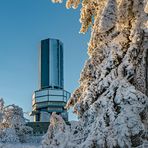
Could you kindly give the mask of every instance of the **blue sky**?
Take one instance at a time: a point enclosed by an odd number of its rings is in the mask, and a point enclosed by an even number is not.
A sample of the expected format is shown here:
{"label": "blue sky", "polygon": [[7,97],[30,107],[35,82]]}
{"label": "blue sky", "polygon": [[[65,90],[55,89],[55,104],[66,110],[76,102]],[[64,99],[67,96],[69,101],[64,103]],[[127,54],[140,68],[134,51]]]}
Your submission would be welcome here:
{"label": "blue sky", "polygon": [[[78,86],[78,82],[81,70],[87,57],[87,44],[89,40],[89,32],[85,35],[79,34],[80,25],[79,20],[80,9],[75,10],[71,9],[67,10],[64,3],[62,4],[54,4],[48,0],[0,0],[0,97],[3,97],[6,103],[6,105],[11,104],[16,104],[22,107],[25,112],[31,111],[31,99],[33,91],[38,89],[38,51],[40,40],[51,37],[60,39],[64,44],[64,67],[65,89],[71,92]],[[69,118],[71,120],[75,119],[74,115],[70,112]]]}

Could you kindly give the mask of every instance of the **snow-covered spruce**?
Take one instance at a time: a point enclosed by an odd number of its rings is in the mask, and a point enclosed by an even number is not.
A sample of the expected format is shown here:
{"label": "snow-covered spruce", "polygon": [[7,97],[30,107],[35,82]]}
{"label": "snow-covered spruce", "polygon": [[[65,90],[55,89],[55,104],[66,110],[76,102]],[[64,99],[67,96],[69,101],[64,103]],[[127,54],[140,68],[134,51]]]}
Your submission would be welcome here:
{"label": "snow-covered spruce", "polygon": [[27,142],[28,139],[32,132],[32,128],[29,127],[25,125],[25,119],[23,115],[23,109],[15,105],[11,105],[4,107],[4,100],[2,99],[0,99],[0,143],[14,143],[23,142]]}
{"label": "snow-covered spruce", "polygon": [[148,53],[148,38],[147,26],[148,18],[147,16],[148,0],[82,0],[82,3],[78,0],[68,0],[66,4],[68,8],[72,7],[76,9],[80,2],[82,4],[80,21],[82,25],[80,32],[85,33],[90,25],[92,27],[92,31],[88,49],[89,58],[86,62],[82,71],[80,79],[80,87],[76,89],[71,98],[67,104],[66,108],[74,107],[74,112],[79,116],[79,121],[68,125],[57,115],[53,115],[51,120],[52,120],[43,142],[43,147],[54,148],[108,148],[119,147],[121,148],[142,146],[147,139],[146,131],[147,119],[148,115],[147,111],[148,107],[148,99],[144,90],[145,85],[143,81],[144,69],[137,69],[143,64],[143,59],[144,53]]}

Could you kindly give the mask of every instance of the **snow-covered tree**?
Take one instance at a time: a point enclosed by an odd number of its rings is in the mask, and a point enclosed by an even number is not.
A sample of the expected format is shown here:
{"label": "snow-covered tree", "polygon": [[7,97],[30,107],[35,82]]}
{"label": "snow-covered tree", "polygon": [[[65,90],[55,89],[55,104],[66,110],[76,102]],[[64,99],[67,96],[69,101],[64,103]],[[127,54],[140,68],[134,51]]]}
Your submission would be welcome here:
{"label": "snow-covered tree", "polygon": [[32,132],[32,128],[29,127],[24,124],[26,124],[25,119],[23,115],[23,111],[20,107],[15,105],[11,105],[4,107],[4,101],[2,98],[0,101],[0,113],[1,117],[0,128],[0,141],[3,142],[26,142],[28,140],[29,136]]}
{"label": "snow-covered tree", "polygon": [[[66,125],[63,121],[62,126],[66,127],[64,132],[60,130],[61,123],[56,122],[56,128],[52,121],[47,134],[45,137],[43,145],[45,146],[50,143],[49,148],[55,147],[62,148],[62,147],[69,148],[102,148],[109,147],[107,148],[119,147],[121,148],[141,146],[147,138],[148,111],[148,97],[144,94],[146,89],[145,84],[145,71],[144,67],[146,67],[145,62],[146,52],[148,55],[148,13],[148,0],[68,0],[65,7],[69,8],[72,7],[76,9],[80,3],[82,5],[81,12],[80,21],[82,25],[80,32],[85,33],[91,26],[91,36],[88,48],[89,59],[86,62],[80,76],[80,86],[75,90],[67,104],[66,108],[74,107],[74,112],[78,115],[79,119],[77,124]],[[54,2],[61,2],[61,0],[54,0]],[[62,143],[64,138],[65,140],[64,144]],[[55,115],[51,118],[56,118]],[[63,137],[58,135],[62,135],[63,132]]]}
{"label": "snow-covered tree", "polygon": [[0,122],[2,122],[3,117],[3,113],[4,101],[2,97],[0,100]]}
{"label": "snow-covered tree", "polygon": [[[70,131],[68,126],[66,124],[62,117],[53,113],[51,118],[50,119],[50,125],[48,131],[46,135],[44,135],[44,138],[42,142],[43,146],[43,148],[49,148],[47,147],[56,148],[59,146],[61,146],[61,148],[65,148],[67,146],[68,140],[69,139],[68,136],[70,134],[69,131]],[[55,137],[52,136],[55,135]]]}
{"label": "snow-covered tree", "polygon": [[0,100],[0,111],[2,111],[4,106],[4,101],[2,97]]}

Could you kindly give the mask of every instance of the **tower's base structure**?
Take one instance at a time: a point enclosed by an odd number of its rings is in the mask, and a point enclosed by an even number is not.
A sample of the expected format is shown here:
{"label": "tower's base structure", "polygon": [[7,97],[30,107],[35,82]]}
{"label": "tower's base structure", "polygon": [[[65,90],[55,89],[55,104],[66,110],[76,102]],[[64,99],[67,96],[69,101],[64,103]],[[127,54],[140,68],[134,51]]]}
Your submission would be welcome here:
{"label": "tower's base structure", "polygon": [[47,89],[38,90],[34,92],[32,99],[32,106],[33,110],[32,110],[31,114],[34,118],[34,122],[30,122],[26,124],[34,129],[33,130],[34,135],[38,136],[42,135],[46,133],[49,125],[50,123],[50,117],[52,113],[53,112],[57,112],[55,113],[61,115],[64,120],[68,123],[68,113],[66,109],[64,108],[70,96],[70,93],[62,89],[49,88],[45,88]]}
{"label": "tower's base structure", "polygon": [[32,114],[34,117],[34,122],[49,122],[52,112],[56,112],[58,114],[62,116],[65,121],[68,121],[68,115],[67,110],[64,109],[65,104],[66,105],[68,98],[69,100],[70,94],[70,93],[62,89],[48,88],[47,89],[39,90],[34,92],[32,100],[32,105],[33,109]]}

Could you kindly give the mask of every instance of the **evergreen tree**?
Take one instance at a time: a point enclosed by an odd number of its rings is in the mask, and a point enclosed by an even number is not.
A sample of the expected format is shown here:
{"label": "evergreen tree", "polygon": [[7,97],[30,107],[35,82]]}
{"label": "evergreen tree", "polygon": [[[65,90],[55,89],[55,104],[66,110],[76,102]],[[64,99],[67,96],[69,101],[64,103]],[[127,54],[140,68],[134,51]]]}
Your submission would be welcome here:
{"label": "evergreen tree", "polygon": [[[76,9],[80,3],[82,5],[81,12],[80,21],[82,25],[80,32],[85,33],[91,26],[91,36],[88,48],[89,59],[86,62],[80,76],[80,86],[75,90],[67,104],[66,108],[74,107],[74,112],[78,115],[79,119],[78,123],[71,123],[70,126],[63,124],[66,127],[64,131],[64,136],[67,143],[62,144],[63,138],[60,143],[57,135],[62,131],[58,129],[60,123],[51,123],[45,139],[49,142],[43,143],[45,147],[63,148],[61,147],[70,148],[105,148],[122,147],[120,148],[142,146],[147,139],[147,135],[148,111],[147,113],[148,105],[148,97],[144,94],[146,91],[144,62],[148,52],[148,14],[148,0],[68,0],[65,6],[68,8],[72,7]],[[61,2],[61,0],[54,0],[54,2]],[[52,131],[49,129],[56,130],[56,132],[50,132]],[[55,118],[55,114],[51,119]]]}

